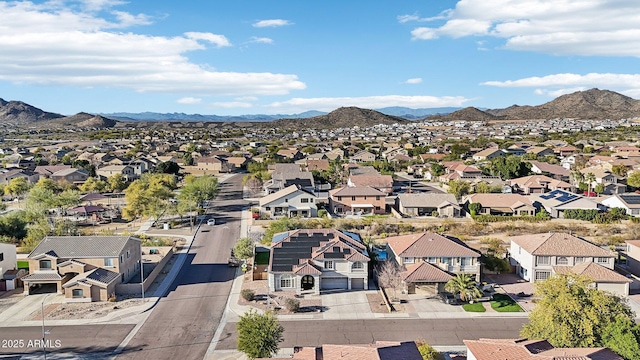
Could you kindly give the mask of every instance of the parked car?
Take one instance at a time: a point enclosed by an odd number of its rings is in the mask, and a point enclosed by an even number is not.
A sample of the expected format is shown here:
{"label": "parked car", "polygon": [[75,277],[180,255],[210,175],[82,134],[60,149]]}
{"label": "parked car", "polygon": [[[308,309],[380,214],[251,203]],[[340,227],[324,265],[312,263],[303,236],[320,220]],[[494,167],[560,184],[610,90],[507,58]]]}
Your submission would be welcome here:
{"label": "parked car", "polygon": [[206,224],[209,226],[211,226],[215,225],[215,219],[211,218],[212,219],[208,219]]}
{"label": "parked car", "polygon": [[451,293],[449,292],[443,292],[439,294],[441,301],[447,304],[449,304],[454,305],[459,303],[458,299]]}

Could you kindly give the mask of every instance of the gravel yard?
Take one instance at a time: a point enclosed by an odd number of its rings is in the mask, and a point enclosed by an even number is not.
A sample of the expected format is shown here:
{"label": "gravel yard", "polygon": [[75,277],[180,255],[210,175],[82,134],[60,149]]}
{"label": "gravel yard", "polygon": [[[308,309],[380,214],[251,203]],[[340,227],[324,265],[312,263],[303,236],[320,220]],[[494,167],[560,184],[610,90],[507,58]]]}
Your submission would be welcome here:
{"label": "gravel yard", "polygon": [[[263,310],[267,310],[267,280],[257,280],[255,281],[249,280],[248,276],[244,279],[242,289],[250,289],[254,291],[256,299],[249,302],[240,297],[238,301],[238,305],[248,305]],[[269,293],[271,298],[270,303],[271,310],[278,307],[278,314],[285,315],[295,314],[286,310],[285,302],[287,298],[295,298],[295,292],[281,291]],[[319,295],[306,295],[303,297],[298,299],[300,302],[300,310],[297,314],[313,312],[317,312],[321,309],[322,305],[321,299]]]}
{"label": "gravel yard", "polygon": [[[117,302],[104,302],[82,303],[70,303],[50,304],[45,309],[45,320],[61,320],[84,319],[93,319],[102,317],[112,312],[123,309],[142,304],[141,299],[130,299]],[[26,320],[42,320],[41,311],[39,310],[32,313]]]}

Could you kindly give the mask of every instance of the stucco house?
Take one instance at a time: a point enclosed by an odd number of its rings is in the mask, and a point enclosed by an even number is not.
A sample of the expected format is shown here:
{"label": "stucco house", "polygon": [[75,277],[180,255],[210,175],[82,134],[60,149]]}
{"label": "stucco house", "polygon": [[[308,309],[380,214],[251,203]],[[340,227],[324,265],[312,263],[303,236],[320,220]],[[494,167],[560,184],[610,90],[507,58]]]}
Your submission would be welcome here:
{"label": "stucco house", "polygon": [[368,289],[368,269],[369,257],[365,246],[358,237],[351,233],[342,232],[334,229],[298,229],[274,235],[272,242],[268,270],[268,285],[271,291],[295,290],[298,295],[303,291],[311,291],[317,295],[322,290],[334,290],[338,289],[349,290]]}
{"label": "stucco house", "polygon": [[267,195],[261,198],[259,202],[260,212],[261,215],[272,219],[285,216],[290,217],[300,216],[301,217],[317,217],[318,210],[316,205],[317,197],[312,193],[303,189],[298,185],[295,184],[281,190]]}
{"label": "stucco house", "polygon": [[479,214],[494,215],[499,215],[528,216],[535,215],[535,208],[528,197],[518,194],[512,194],[482,193],[467,196],[466,201],[467,206],[472,203],[479,203],[483,206]]}
{"label": "stucco house", "polygon": [[554,218],[564,218],[564,212],[567,210],[603,210],[605,207],[599,204],[591,198],[586,197],[562,190],[554,190],[548,193],[534,195],[530,198],[532,203],[539,211],[544,208],[549,215]]}
{"label": "stucco house", "polygon": [[404,269],[403,276],[404,288],[409,294],[420,293],[436,294],[443,291],[446,283],[456,274],[463,273],[472,275],[478,282],[480,278],[480,253],[469,247],[461,241],[453,237],[430,232],[391,237],[387,238],[387,261],[394,261]]}
{"label": "stucco house", "polygon": [[510,180],[509,183],[516,192],[526,195],[546,193],[553,190],[573,191],[574,186],[566,182],[548,177],[544,175],[530,175],[532,176],[527,176]]}
{"label": "stucco house", "polygon": [[[565,272],[553,267],[575,267],[584,263],[595,263],[601,267],[600,271],[614,277],[607,270],[614,272],[614,261],[617,255],[609,250],[604,249],[578,237],[565,233],[543,233],[510,237],[510,258],[511,265],[516,266],[516,273],[525,280],[532,282],[546,280],[555,273]],[[608,283],[598,283],[596,287],[616,293],[625,293],[625,288],[628,295],[628,284]],[[582,268],[578,268],[573,272],[581,272]]]}
{"label": "stucco house", "polygon": [[13,281],[5,281],[5,279],[8,280],[8,272],[16,269],[17,264],[16,247],[14,244],[4,243],[0,242],[0,291],[12,290],[14,289],[14,285]]}
{"label": "stucco house", "polygon": [[49,176],[53,181],[60,182],[64,182],[70,184],[81,184],[85,182],[89,177],[89,172],[83,169],[67,168],[69,169],[63,169],[55,172]]}
{"label": "stucco house", "polygon": [[482,161],[491,160],[499,157],[503,157],[507,155],[505,152],[498,148],[489,148],[478,152],[474,154],[473,155],[472,157],[474,161]]}
{"label": "stucco house", "polygon": [[624,194],[617,194],[609,197],[603,200],[601,204],[609,208],[624,208],[627,214],[636,217],[640,216],[640,194],[630,193]]}
{"label": "stucco house", "polygon": [[120,283],[126,283],[139,273],[141,260],[141,240],[137,238],[128,236],[46,236],[28,256],[30,274],[22,278],[24,285],[24,294],[28,295],[40,293],[55,293],[64,294],[67,302],[77,302],[106,301],[116,292],[116,285]]}
{"label": "stucco house", "polygon": [[508,339],[489,339],[481,338],[477,340],[463,340],[467,348],[466,355],[466,360],[567,360],[571,359],[576,360],[622,360],[624,359],[608,348],[567,348],[555,347],[546,340]]}
{"label": "stucco house", "polygon": [[376,157],[375,154],[365,150],[362,150],[351,156],[349,159],[350,162],[360,163],[363,162],[368,162],[375,161]]}
{"label": "stucco house", "polygon": [[399,212],[408,216],[433,216],[434,212],[437,212],[437,216],[458,217],[461,215],[461,208],[453,194],[435,193],[412,193],[410,194],[399,194],[396,199],[396,206]]}
{"label": "stucco house", "polygon": [[371,187],[343,187],[334,189],[329,192],[329,205],[334,214],[360,214],[364,215],[383,214],[386,212],[386,202],[385,204],[386,193],[380,191]]}
{"label": "stucco house", "polygon": [[136,177],[135,173],[134,168],[128,165],[110,165],[103,167],[96,170],[96,174],[102,178],[107,179],[116,174],[120,174],[128,181],[133,181]]}
{"label": "stucco house", "polygon": [[393,192],[393,179],[391,175],[371,174],[363,174],[359,175],[350,175],[347,182],[347,186],[352,187],[364,187],[369,186],[385,193],[389,194]]}

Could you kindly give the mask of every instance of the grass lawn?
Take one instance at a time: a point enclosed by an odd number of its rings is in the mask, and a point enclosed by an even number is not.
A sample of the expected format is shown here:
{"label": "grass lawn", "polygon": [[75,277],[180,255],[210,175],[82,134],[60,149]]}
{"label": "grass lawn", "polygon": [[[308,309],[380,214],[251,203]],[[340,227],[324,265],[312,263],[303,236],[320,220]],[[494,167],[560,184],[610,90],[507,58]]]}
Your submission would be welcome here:
{"label": "grass lawn", "polygon": [[523,312],[522,308],[512,299],[508,295],[502,294],[495,294],[493,297],[494,300],[490,302],[491,306],[495,311],[500,312]]}
{"label": "grass lawn", "polygon": [[18,260],[17,263],[17,268],[20,269],[29,269],[29,265],[28,261],[24,260]]}
{"label": "grass lawn", "polygon": [[463,309],[468,312],[485,312],[486,310],[483,305],[484,304],[480,303],[477,302],[472,304],[470,303],[469,303],[462,305]]}

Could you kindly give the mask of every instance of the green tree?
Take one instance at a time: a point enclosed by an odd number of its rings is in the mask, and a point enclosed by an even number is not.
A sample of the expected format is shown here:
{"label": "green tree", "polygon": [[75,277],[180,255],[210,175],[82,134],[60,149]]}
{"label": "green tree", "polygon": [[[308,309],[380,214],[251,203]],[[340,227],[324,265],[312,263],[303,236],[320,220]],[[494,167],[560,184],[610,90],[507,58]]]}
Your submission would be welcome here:
{"label": "green tree", "polygon": [[585,182],[586,180],[588,185],[588,189],[589,195],[592,191],[591,190],[593,185],[593,181],[594,183],[596,179],[596,176],[592,173],[590,172],[585,175]]}
{"label": "green tree", "polygon": [[120,173],[117,173],[108,178],[107,181],[110,189],[114,192],[120,192],[126,189],[128,185],[126,180],[124,176]]}
{"label": "green tree", "polygon": [[92,177],[89,177],[85,182],[78,187],[80,191],[85,192],[83,193],[94,192],[103,192],[107,189],[108,185],[106,181]]}
{"label": "green tree", "polygon": [[472,216],[480,214],[482,210],[482,206],[483,207],[481,203],[470,203],[468,206],[470,213]]}
{"label": "green tree", "polygon": [[78,169],[82,169],[86,170],[89,174],[90,177],[95,177],[96,175],[96,170],[95,165],[93,165],[87,160],[74,160],[72,163],[72,167]]}
{"label": "green tree", "polygon": [[24,212],[12,212],[8,214],[0,217],[0,241],[5,242],[16,243],[26,237],[27,233],[27,227],[28,223],[25,219]]}
{"label": "green tree", "polygon": [[600,194],[604,193],[605,189],[605,188],[604,184],[600,183],[599,183],[594,187],[594,191],[596,194]]}
{"label": "green tree", "polygon": [[10,195],[18,198],[24,194],[29,190],[30,186],[26,178],[21,176],[22,177],[17,177],[10,180],[8,184],[4,187],[4,191],[5,195]]}
{"label": "green tree", "polygon": [[605,345],[603,337],[610,325],[620,319],[628,319],[633,322],[633,312],[625,300],[613,294],[596,289],[591,286],[593,280],[584,277],[571,274],[569,275],[557,275],[536,284],[535,294],[539,299],[536,306],[529,314],[529,324],[525,324],[520,334],[524,337],[539,339],[546,339],[553,345],[557,347],[596,347]]}
{"label": "green tree", "polygon": [[602,335],[603,346],[608,347],[622,357],[629,360],[636,359],[640,359],[640,326],[633,321],[623,316],[618,316],[615,320],[608,325]]}
{"label": "green tree", "polygon": [[616,175],[620,177],[624,177],[626,176],[629,169],[630,168],[625,165],[622,164],[612,165],[612,172]]}
{"label": "green tree", "polygon": [[491,174],[500,176],[503,180],[517,178],[529,175],[531,168],[531,163],[523,161],[519,156],[512,155],[508,155],[505,157],[498,157],[491,160]]}
{"label": "green tree", "polygon": [[628,185],[636,188],[640,187],[640,171],[634,171],[629,175],[627,179],[627,183]]}
{"label": "green tree", "polygon": [[190,166],[194,165],[195,162],[190,152],[186,152],[182,157],[183,162],[185,166]]}
{"label": "green tree", "polygon": [[234,247],[234,255],[240,259],[247,259],[253,257],[254,246],[254,242],[250,238],[246,237],[238,240]]}
{"label": "green tree", "polygon": [[43,177],[38,180],[38,181],[34,186],[34,188],[41,188],[45,189],[50,190],[55,193],[61,192],[62,191],[62,187],[51,179]]}
{"label": "green tree", "polygon": [[141,216],[152,216],[158,221],[168,212],[170,212],[173,208],[168,200],[173,197],[173,190],[175,187],[175,176],[168,174],[143,174],[141,178],[134,181],[125,191],[125,197],[127,204],[122,210],[122,215],[125,219],[134,220]]}
{"label": "green tree", "polygon": [[172,174],[176,175],[180,172],[180,168],[178,164],[172,161],[169,161],[165,162],[161,162],[157,165],[156,169],[157,173],[166,174]]}
{"label": "green tree", "polygon": [[468,194],[470,190],[470,183],[466,181],[455,179],[457,180],[450,180],[448,183],[448,188],[447,192],[453,194],[457,198],[455,199],[459,200],[464,196]]}
{"label": "green tree", "polygon": [[445,172],[445,166],[439,163],[432,163],[430,167],[430,169],[432,176],[437,177],[438,177],[444,174]]}
{"label": "green tree", "polygon": [[448,281],[445,285],[445,289],[455,295],[459,294],[461,300],[465,301],[481,297],[482,294],[475,284],[475,280],[472,276],[468,274],[460,273]]}
{"label": "green tree", "polygon": [[283,335],[284,329],[279,323],[276,316],[273,312],[269,311],[263,314],[259,314],[253,308],[240,317],[240,321],[237,324],[238,336],[237,345],[237,349],[242,352],[250,359],[271,357],[272,355],[276,354],[279,348],[279,343],[283,341]]}
{"label": "green tree", "polygon": [[205,201],[213,200],[218,195],[218,180],[213,176],[209,175],[205,175],[197,177],[190,175],[185,178],[185,185],[180,189],[180,193],[178,199],[182,201],[195,201],[196,205],[200,205]]}

